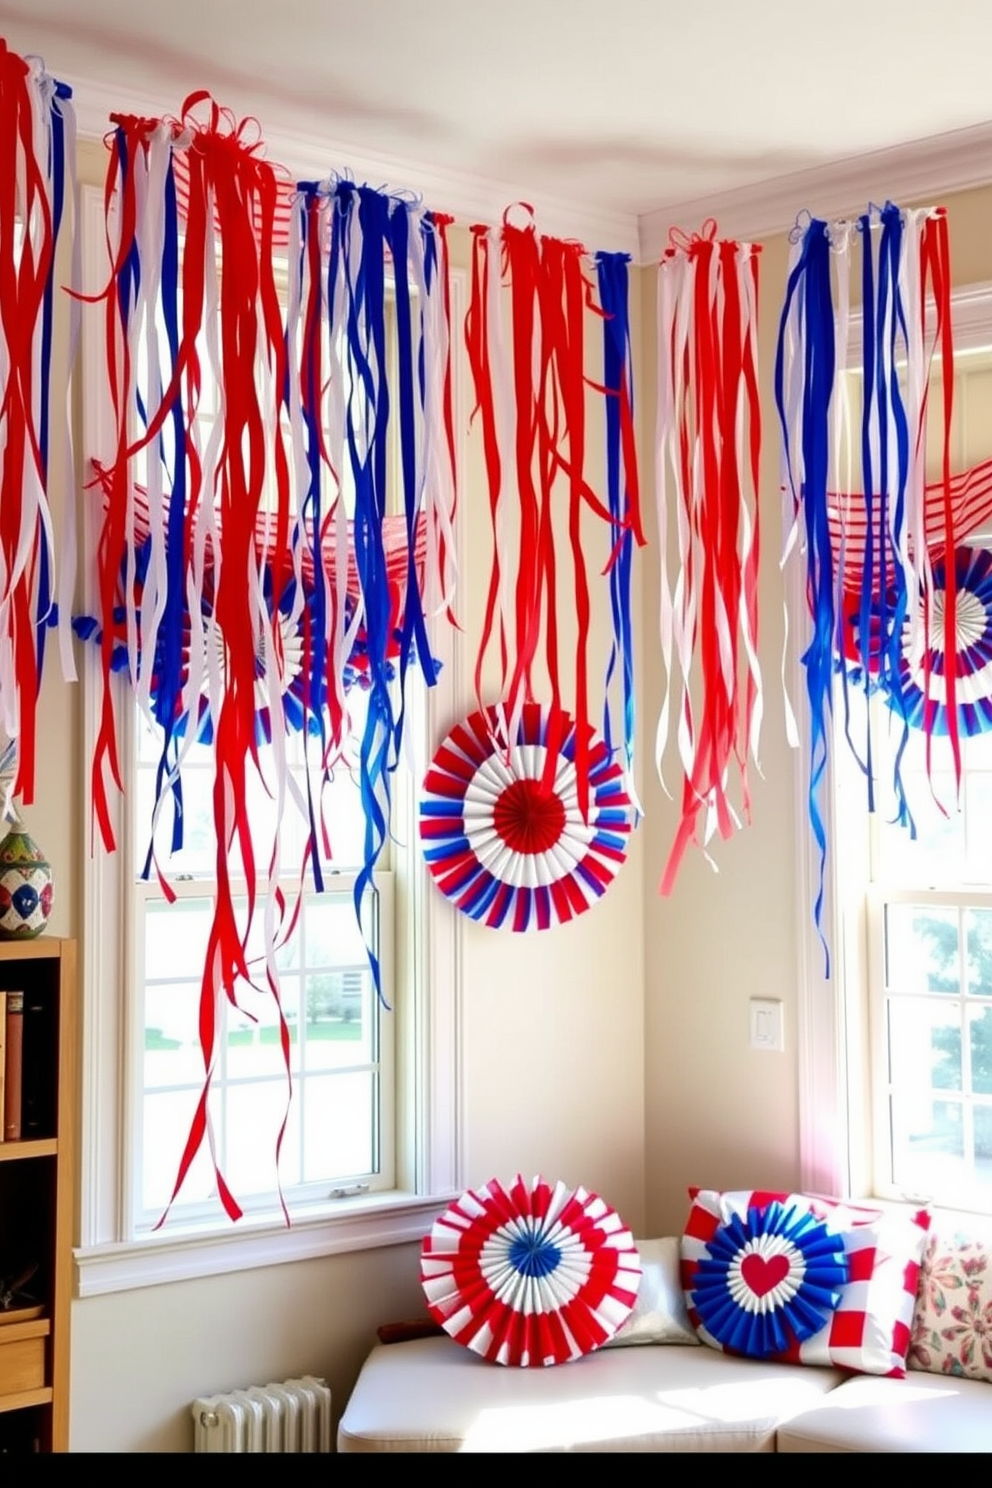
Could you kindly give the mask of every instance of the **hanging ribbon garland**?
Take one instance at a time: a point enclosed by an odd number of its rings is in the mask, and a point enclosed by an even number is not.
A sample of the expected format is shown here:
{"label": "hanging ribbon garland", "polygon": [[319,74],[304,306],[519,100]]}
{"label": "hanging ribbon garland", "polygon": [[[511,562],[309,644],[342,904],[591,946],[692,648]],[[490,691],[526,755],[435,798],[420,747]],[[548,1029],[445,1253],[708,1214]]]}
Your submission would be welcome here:
{"label": "hanging ribbon garland", "polygon": [[[797,545],[804,551],[812,634],[803,656],[810,723],[808,796],[811,827],[820,857],[813,916],[821,935],[827,840],[822,794],[829,755],[833,675],[838,654],[853,663],[840,669],[850,739],[847,687],[854,676],[866,687],[882,685],[906,735],[913,711],[924,718],[929,766],[933,710],[913,704],[905,694],[904,631],[923,658],[923,697],[931,696],[933,559],[943,555],[942,652],[951,661],[940,687],[956,774],[960,780],[960,746],[958,737],[955,550],[959,516],[971,500],[981,500],[980,480],[951,478],[950,435],[953,388],[949,248],[945,210],[902,211],[890,203],[851,222],[810,221],[795,235],[776,355],[775,396],[784,439],[785,562]],[[851,259],[860,247],[861,267],[863,403],[859,430],[851,430],[843,388],[837,390],[837,371],[845,372],[851,317]],[[928,488],[923,474],[930,365],[936,351],[943,363],[941,480]],[[869,810],[875,809],[870,720],[859,755],[867,777]],[[899,821],[913,828],[899,767],[902,748],[897,753],[893,781]],[[861,465],[861,490],[838,475],[844,457]]]}
{"label": "hanging ribbon garland", "polygon": [[[307,676],[305,665],[308,652],[309,619],[314,591],[313,555],[308,547],[303,553],[302,572],[304,603],[299,615],[294,585],[288,585],[280,607],[279,627],[283,639],[280,683],[287,728],[316,735],[321,732],[327,690]],[[345,614],[352,645],[340,681],[346,697],[354,685],[368,687],[369,661],[367,637],[363,626],[350,623],[362,600],[354,558],[353,519],[347,519]],[[397,624],[393,627],[386,655],[389,669],[398,655],[409,559],[405,518],[388,516],[383,525],[386,576]],[[133,602],[139,615],[151,548],[146,490],[134,487],[135,547],[131,569]],[[175,723],[174,734],[184,738],[190,727],[199,742],[210,743],[213,733],[209,710],[208,674],[203,668],[200,697],[191,697],[183,685],[181,705],[183,709]],[[113,619],[112,672],[123,672],[128,669],[126,574],[122,569],[116,591]],[[263,684],[264,663],[261,653],[257,656],[256,742],[272,742],[268,703]],[[269,612],[271,608],[273,554],[265,516],[258,519],[255,545],[264,565],[264,586]],[[102,628],[96,615],[76,615],[72,623],[78,637],[99,646],[102,642]],[[160,640],[152,675],[151,704],[157,718],[163,696],[165,656]],[[184,602],[180,676],[185,685],[191,663],[190,643],[194,626]],[[417,521],[413,561],[418,582],[422,585],[425,567],[425,524],[422,517]],[[212,616],[213,561],[204,570],[203,624]],[[320,557],[324,572],[334,578],[337,559],[333,544],[326,534]],[[95,484],[107,491],[111,473],[94,461]]]}
{"label": "hanging ribbon garland", "polygon": [[[189,96],[178,121],[115,116],[105,196],[113,271],[105,297],[108,375],[116,449],[96,480],[104,498],[97,558],[103,701],[93,767],[94,810],[108,849],[113,846],[106,776],[121,784],[111,675],[120,659],[120,607],[122,574],[124,646],[132,691],[161,738],[149,871],[153,862],[167,897],[172,893],[156,857],[154,826],[170,797],[174,802],[172,848],[182,845],[181,758],[200,731],[185,725],[209,712],[215,768],[216,893],[201,986],[199,1028],[205,1078],[175,1182],[174,1200],[205,1137],[212,1142],[207,1106],[215,1063],[220,998],[236,1003],[238,984],[251,979],[244,947],[255,910],[257,877],[267,878],[266,982],[276,1004],[289,1081],[289,1033],[280,1002],[274,953],[286,906],[277,882],[278,842],[258,844],[247,816],[249,773],[262,773],[257,747],[258,694],[269,700],[268,719],[280,767],[269,784],[279,822],[286,806],[285,718],[278,705],[285,666],[284,636],[294,632],[303,602],[302,572],[292,560],[289,462],[279,416],[289,368],[273,260],[277,177],[248,132],[202,93]],[[227,1214],[241,1216],[213,1153],[218,1189]],[[200,416],[208,383],[218,391],[205,441]],[[185,216],[178,211],[175,159],[184,160]],[[246,916],[238,915],[234,873],[245,880]],[[135,495],[142,466],[148,472],[140,507]],[[259,523],[267,533],[267,552],[259,553]]]}
{"label": "hanging ribbon garland", "polygon": [[[4,453],[0,467],[0,725],[9,738],[18,740],[15,791],[27,805],[34,800],[37,702],[41,684],[47,628],[58,620],[57,597],[63,601],[60,641],[65,677],[74,678],[67,628],[75,563],[74,514],[71,496],[63,503],[64,565],[57,578],[48,485],[54,423],[68,451],[67,390],[61,390],[62,413],[55,421],[52,385],[52,345],[56,256],[68,204],[75,206],[75,128],[70,89],[49,76],[38,61],[17,56],[0,40],[0,442]],[[75,320],[72,312],[70,343],[74,343]],[[67,485],[72,456],[66,453]],[[74,256],[71,284],[77,282]]]}
{"label": "hanging ribbon garland", "polygon": [[[730,796],[731,775],[739,779],[744,817],[750,819],[747,754],[756,760],[762,709],[761,678],[757,655],[759,527],[757,499],[761,425],[757,383],[758,246],[716,239],[716,224],[710,220],[698,236],[675,234],[661,261],[658,279],[659,383],[657,437],[657,495],[661,561],[660,639],[667,681],[657,729],[656,758],[660,776],[668,735],[672,688],[679,685],[677,738],[682,774],[681,820],[661,881],[661,893],[670,894],[689,843],[707,842],[715,829],[726,840],[740,824]],[[677,532],[677,576],[672,587],[668,566],[670,520]]]}
{"label": "hanging ribbon garland", "polygon": [[[632,621],[630,604],[631,542],[642,542],[633,425],[633,392],[625,255],[598,255],[599,304],[579,245],[538,235],[532,223],[520,228],[505,218],[501,229],[473,226],[472,284],[465,337],[487,473],[493,558],[474,676],[479,714],[494,731],[492,745],[507,764],[520,737],[525,709],[534,709],[538,675],[550,691],[550,703],[542,716],[543,769],[534,789],[549,806],[554,802],[555,770],[567,744],[579,819],[590,823],[592,773],[600,773],[602,748],[590,721],[588,657],[592,609],[584,519],[591,512],[605,525],[613,636],[604,682],[604,723],[608,738],[622,741],[626,775],[632,775],[634,738]],[[604,503],[586,479],[586,395],[590,385],[602,392],[606,406],[607,498]],[[575,619],[574,675],[569,678],[573,710],[566,712],[557,589],[564,583],[573,599]],[[586,373],[584,349],[585,316],[590,309],[604,318],[603,381],[593,383]],[[501,707],[487,710],[483,704],[484,670],[495,651]],[[562,532],[567,532],[570,575],[565,579],[561,564]],[[609,706],[614,677],[619,680],[620,706]]]}
{"label": "hanging ribbon garland", "polygon": [[[353,891],[359,918],[389,831],[391,780],[402,746],[408,669],[415,659],[429,686],[437,677],[426,625],[431,614],[453,614],[456,478],[450,347],[450,302],[446,229],[450,219],[422,211],[409,201],[347,181],[302,182],[291,242],[292,279],[289,312],[289,344],[300,344],[300,396],[290,401],[294,448],[314,572],[321,574],[309,612],[315,678],[326,682],[329,724],[324,758],[340,748],[350,660],[359,631],[363,637],[368,707],[359,753],[359,781],[365,818],[364,862]],[[394,457],[398,470],[406,560],[402,609],[389,570],[387,509]],[[349,609],[345,582],[349,532],[353,539],[358,602]],[[324,540],[329,540],[339,560],[332,569],[321,563]],[[370,952],[374,980],[381,993],[378,962]],[[422,544],[423,564],[417,563],[418,537]],[[394,703],[394,658],[399,687]]]}
{"label": "hanging ribbon garland", "polygon": [[[289,1032],[281,1007],[275,954],[295,922],[307,861],[319,892],[330,842],[320,807],[323,788],[349,737],[348,693],[357,682],[368,692],[367,722],[359,750],[359,779],[366,822],[365,859],[354,894],[360,916],[388,830],[391,779],[402,745],[406,678],[414,658],[430,683],[437,672],[426,633],[429,615],[453,613],[455,478],[446,220],[352,182],[301,184],[287,213],[287,184],[261,156],[257,138],[204,95],[192,95],[177,121],[117,117],[105,198],[114,271],[105,298],[108,374],[117,440],[112,458],[94,466],[93,486],[102,495],[97,614],[77,617],[76,630],[100,644],[105,692],[92,776],[95,814],[108,848],[113,845],[107,786],[120,776],[111,674],[122,671],[162,741],[147,874],[154,866],[167,897],[172,893],[156,855],[156,826],[172,800],[172,850],[182,845],[182,762],[193,740],[213,747],[217,893],[201,988],[200,1033],[206,1079],[177,1175],[173,1200],[210,1128],[207,1105],[216,1054],[219,1000],[251,979],[244,949],[256,908],[256,877],[265,885],[265,981],[275,1001],[289,1080]],[[294,897],[278,884],[279,822],[294,805],[308,822],[308,840]],[[274,803],[274,840],[258,843],[245,806],[251,772],[258,773]],[[287,769],[287,731],[301,731],[308,762],[303,793]],[[289,246],[289,304],[282,313],[273,250],[283,240]],[[401,513],[386,512],[393,458],[400,469]],[[219,1197],[232,1219],[242,1211],[218,1170]],[[236,911],[235,864],[247,898],[244,914]],[[262,741],[273,746],[264,765],[257,749]]]}

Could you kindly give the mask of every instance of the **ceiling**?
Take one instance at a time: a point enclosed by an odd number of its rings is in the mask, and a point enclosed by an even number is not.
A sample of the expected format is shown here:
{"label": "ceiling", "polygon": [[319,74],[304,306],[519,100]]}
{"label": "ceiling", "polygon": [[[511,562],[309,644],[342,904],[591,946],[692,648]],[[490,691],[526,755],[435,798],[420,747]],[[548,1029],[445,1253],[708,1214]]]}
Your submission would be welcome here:
{"label": "ceiling", "polygon": [[946,146],[984,144],[992,170],[992,5],[982,0],[834,0],[818,8],[789,0],[497,0],[281,0],[265,8],[239,0],[170,0],[154,5],[127,0],[27,0],[0,4],[0,33],[17,52],[41,54],[49,70],[73,86],[82,132],[102,134],[111,107],[140,112],[176,112],[187,93],[204,87],[237,114],[257,116],[271,157],[306,173],[349,169],[360,178],[422,193],[432,206],[491,213],[515,200],[527,200],[554,215],[601,224],[606,238],[688,204],[739,197],[783,178],[811,179],[837,164],[950,134]]}

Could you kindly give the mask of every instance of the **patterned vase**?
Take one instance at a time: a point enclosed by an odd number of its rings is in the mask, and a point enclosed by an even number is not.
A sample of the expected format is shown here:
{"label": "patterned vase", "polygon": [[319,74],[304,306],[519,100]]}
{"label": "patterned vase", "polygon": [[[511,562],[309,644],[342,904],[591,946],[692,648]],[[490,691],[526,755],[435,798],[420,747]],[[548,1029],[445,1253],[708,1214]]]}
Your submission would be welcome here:
{"label": "patterned vase", "polygon": [[0,939],[28,939],[36,937],[44,930],[51,913],[53,894],[51,869],[41,850],[28,833],[14,828],[0,842]]}

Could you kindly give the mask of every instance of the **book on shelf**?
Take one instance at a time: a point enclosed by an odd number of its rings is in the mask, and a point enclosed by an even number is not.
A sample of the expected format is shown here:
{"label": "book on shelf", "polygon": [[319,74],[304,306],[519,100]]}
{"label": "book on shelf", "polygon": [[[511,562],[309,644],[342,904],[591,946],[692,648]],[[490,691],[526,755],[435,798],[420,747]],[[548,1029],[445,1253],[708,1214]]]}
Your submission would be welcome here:
{"label": "book on shelf", "polygon": [[21,1107],[22,1103],[24,1010],[24,994],[20,991],[7,991],[5,995],[5,1053],[3,1091],[3,1136],[5,1141],[15,1141],[21,1139],[22,1123]]}
{"label": "book on shelf", "polygon": [[50,1017],[50,1004],[42,993],[34,990],[25,993],[23,1007],[21,1107],[21,1139],[26,1140],[38,1139],[50,1134],[53,1127],[52,1098],[54,1089],[50,1076],[51,1049],[50,1038],[53,1026]]}
{"label": "book on shelf", "polygon": [[5,990],[0,990],[0,1142],[4,1141],[4,1125],[3,1120],[6,1053],[6,1004],[7,994]]}

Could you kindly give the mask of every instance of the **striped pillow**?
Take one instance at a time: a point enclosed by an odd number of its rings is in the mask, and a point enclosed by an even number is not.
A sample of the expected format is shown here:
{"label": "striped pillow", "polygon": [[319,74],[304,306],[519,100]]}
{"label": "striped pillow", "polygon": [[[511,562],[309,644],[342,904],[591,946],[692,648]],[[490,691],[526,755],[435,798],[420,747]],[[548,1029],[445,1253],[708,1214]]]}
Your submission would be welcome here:
{"label": "striped pillow", "polygon": [[691,1208],[681,1244],[681,1278],[690,1319],[704,1343],[730,1353],[816,1365],[832,1365],[864,1373],[904,1376],[922,1255],[930,1222],[928,1210],[885,1209],[812,1196],[762,1191],[722,1192],[692,1188]]}

